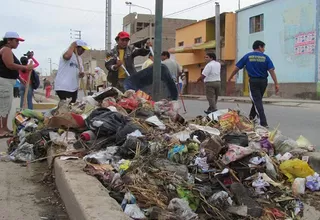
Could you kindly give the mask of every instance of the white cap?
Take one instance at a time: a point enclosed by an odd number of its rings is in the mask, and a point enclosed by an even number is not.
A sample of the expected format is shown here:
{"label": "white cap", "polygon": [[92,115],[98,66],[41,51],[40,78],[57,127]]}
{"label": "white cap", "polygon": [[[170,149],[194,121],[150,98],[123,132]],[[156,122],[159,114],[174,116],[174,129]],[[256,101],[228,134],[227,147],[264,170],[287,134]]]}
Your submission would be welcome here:
{"label": "white cap", "polygon": [[85,50],[90,50],[89,45],[88,47],[87,43],[82,40],[77,40],[76,42],[77,46],[79,46],[83,48]]}
{"label": "white cap", "polygon": [[6,38],[9,39],[7,38],[11,39],[10,38],[19,40],[20,41],[25,41],[22,37],[21,39],[17,32],[6,32],[4,37],[2,38]]}
{"label": "white cap", "polygon": [[101,70],[101,68],[100,67],[96,67],[95,70],[97,72]]}

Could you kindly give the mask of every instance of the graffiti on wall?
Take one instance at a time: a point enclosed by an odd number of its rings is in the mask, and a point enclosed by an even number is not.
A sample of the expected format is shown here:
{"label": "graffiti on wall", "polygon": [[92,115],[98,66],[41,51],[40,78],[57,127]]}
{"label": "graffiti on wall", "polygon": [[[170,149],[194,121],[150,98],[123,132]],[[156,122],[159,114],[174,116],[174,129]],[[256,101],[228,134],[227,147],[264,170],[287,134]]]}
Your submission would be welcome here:
{"label": "graffiti on wall", "polygon": [[304,33],[300,33],[295,36],[295,43],[294,47],[295,55],[313,54],[315,53],[315,49],[316,33],[315,31],[311,31],[313,32]]}

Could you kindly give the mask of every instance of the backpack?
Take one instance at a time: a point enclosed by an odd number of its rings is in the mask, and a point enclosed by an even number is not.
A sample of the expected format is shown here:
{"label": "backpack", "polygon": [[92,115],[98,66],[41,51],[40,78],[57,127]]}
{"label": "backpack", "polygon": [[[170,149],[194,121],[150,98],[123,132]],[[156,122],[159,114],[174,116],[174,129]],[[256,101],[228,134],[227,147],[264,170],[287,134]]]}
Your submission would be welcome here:
{"label": "backpack", "polygon": [[33,71],[32,69],[31,78],[31,83],[33,90],[35,90],[39,88],[40,84],[40,80],[39,76],[34,69]]}

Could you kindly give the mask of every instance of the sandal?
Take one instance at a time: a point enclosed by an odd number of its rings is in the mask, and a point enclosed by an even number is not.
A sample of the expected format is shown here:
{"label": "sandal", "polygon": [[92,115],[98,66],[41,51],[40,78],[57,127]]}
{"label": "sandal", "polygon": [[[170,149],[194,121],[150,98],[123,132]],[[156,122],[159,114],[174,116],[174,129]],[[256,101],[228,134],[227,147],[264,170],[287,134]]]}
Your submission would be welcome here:
{"label": "sandal", "polygon": [[13,137],[13,133],[6,133],[2,135],[0,135],[0,139],[4,138],[8,138]]}

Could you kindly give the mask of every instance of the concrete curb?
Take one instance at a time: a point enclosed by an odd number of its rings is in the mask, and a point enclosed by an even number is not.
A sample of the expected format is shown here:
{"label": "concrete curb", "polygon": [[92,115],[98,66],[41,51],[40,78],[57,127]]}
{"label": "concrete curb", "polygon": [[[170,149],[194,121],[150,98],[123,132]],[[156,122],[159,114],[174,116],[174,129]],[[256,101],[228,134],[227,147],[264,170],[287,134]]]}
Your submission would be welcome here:
{"label": "concrete curb", "polygon": [[48,150],[48,160],[47,160],[49,167],[54,166],[55,182],[61,198],[65,205],[70,220],[105,220],[109,219],[124,220],[131,220],[122,210],[119,204],[114,199],[109,196],[109,191],[94,177],[88,175],[82,170],[85,166],[85,162],[82,160],[77,160],[63,161],[56,157],[52,165],[54,150],[50,148]]}
{"label": "concrete curb", "polygon": [[56,185],[63,201],[66,207],[67,212],[71,220],[104,220],[108,219],[127,220],[131,219],[123,212],[119,204],[114,199],[110,197],[107,189],[95,178],[86,174],[82,169],[85,165],[85,162],[81,160],[73,161],[61,161],[60,159],[56,159],[54,163],[55,179]]}

